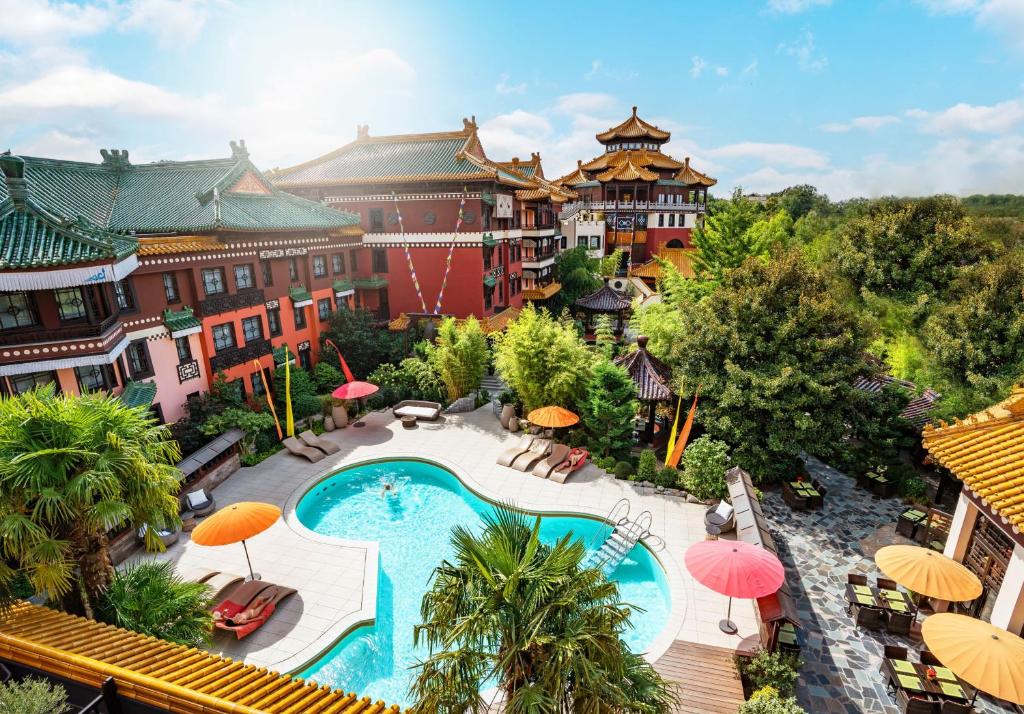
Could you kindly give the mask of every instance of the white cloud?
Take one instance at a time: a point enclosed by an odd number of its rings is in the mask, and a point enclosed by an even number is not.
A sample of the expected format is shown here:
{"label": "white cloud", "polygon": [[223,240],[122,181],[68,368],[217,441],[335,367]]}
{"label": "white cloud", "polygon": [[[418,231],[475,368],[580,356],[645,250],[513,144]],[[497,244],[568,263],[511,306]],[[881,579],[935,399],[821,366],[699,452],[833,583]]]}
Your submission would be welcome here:
{"label": "white cloud", "polygon": [[699,77],[708,66],[708,62],[699,56],[693,56],[690,72],[690,75],[695,78]]}
{"label": "white cloud", "polygon": [[495,89],[499,94],[507,95],[512,94],[524,94],[528,87],[527,82],[522,82],[511,85],[509,81],[510,77],[509,73],[502,73],[498,83],[496,84]]}
{"label": "white cloud", "polygon": [[819,128],[825,132],[834,133],[844,133],[856,129],[874,131],[889,125],[900,123],[902,119],[893,115],[878,115],[874,116],[864,116],[856,117],[846,122],[835,122],[822,124]]}
{"label": "white cloud", "polygon": [[974,10],[979,6],[979,0],[917,0],[917,3],[922,6],[931,14],[957,14]]}
{"label": "white cloud", "polygon": [[120,30],[139,30],[155,35],[161,48],[187,47],[193,44],[198,38],[209,16],[209,4],[204,0],[133,0],[127,8],[126,16],[119,24]]}
{"label": "white cloud", "polygon": [[940,134],[950,134],[962,132],[989,133],[997,134],[1009,131],[1024,120],[1024,101],[1016,99],[1004,101],[993,105],[975,105],[960,103],[941,111],[932,112],[919,109],[911,109],[906,112],[907,117],[919,121],[925,132]]}
{"label": "white cloud", "polygon": [[977,25],[1001,37],[1009,45],[1024,53],[1024,3],[1019,0],[918,0],[918,4],[924,7],[931,15],[950,15],[969,14],[973,16]]}
{"label": "white cloud", "polygon": [[597,75],[600,70],[602,66],[602,62],[598,59],[591,60],[591,68],[588,72],[584,74],[584,79],[588,80],[592,79]]}
{"label": "white cloud", "polygon": [[717,76],[726,76],[730,73],[727,67],[721,66],[715,66],[715,72]]}
{"label": "white cloud", "polygon": [[738,142],[708,150],[707,154],[715,158],[730,159],[741,158],[758,160],[769,164],[821,169],[830,165],[827,155],[815,149],[792,144],[778,143],[746,142]]}
{"label": "white cloud", "polygon": [[768,9],[773,12],[791,14],[803,12],[817,6],[827,6],[831,5],[832,0],[768,0]]}
{"label": "white cloud", "polygon": [[828,66],[828,59],[816,45],[813,33],[805,30],[797,41],[789,43],[780,43],[777,48],[777,52],[796,59],[798,65],[802,70],[814,73],[822,72]]}
{"label": "white cloud", "polygon": [[19,145],[18,149],[19,153],[29,156],[57,157],[68,160],[97,161],[99,156],[97,138],[94,133],[90,132],[85,136],[73,134],[58,130],[50,130]]}
{"label": "white cloud", "polygon": [[44,0],[0,0],[0,15],[9,21],[8,32],[4,33],[4,40],[12,43],[30,45],[39,42],[54,44],[55,40],[95,34],[108,28],[115,18],[115,7],[107,3],[94,3],[48,2]]}
{"label": "white cloud", "polygon": [[586,113],[594,113],[608,110],[618,106],[618,100],[610,94],[604,93],[573,93],[558,97],[554,107],[555,112],[567,114]]}
{"label": "white cloud", "polygon": [[753,76],[757,76],[759,69],[759,62],[757,58],[754,58],[748,65],[743,68],[742,73],[744,75]]}

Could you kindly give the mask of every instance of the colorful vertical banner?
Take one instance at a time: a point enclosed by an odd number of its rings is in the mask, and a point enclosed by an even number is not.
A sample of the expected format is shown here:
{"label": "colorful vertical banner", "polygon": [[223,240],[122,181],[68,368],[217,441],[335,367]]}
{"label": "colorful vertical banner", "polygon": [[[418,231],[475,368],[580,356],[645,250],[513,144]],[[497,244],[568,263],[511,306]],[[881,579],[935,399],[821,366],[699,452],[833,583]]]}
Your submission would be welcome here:
{"label": "colorful vertical banner", "polygon": [[409,245],[406,239],[403,220],[399,205],[395,191],[392,191],[392,196],[399,224],[405,258],[406,258],[412,281],[418,298],[421,304],[422,312],[426,314],[427,310],[425,302],[415,269]]}
{"label": "colorful vertical banner", "polygon": [[700,390],[699,384],[694,394],[694,400],[687,417],[674,449],[670,455],[668,465],[673,467],[677,467],[687,443],[694,419]]}
{"label": "colorful vertical banner", "polygon": [[666,456],[665,465],[668,466],[671,455],[674,450],[678,428],[679,419],[682,401],[682,397],[680,396],[677,402],[677,407],[674,420],[672,426],[666,452]]}
{"label": "colorful vertical banner", "polygon": [[286,413],[286,433],[288,437],[293,437],[295,433],[293,412],[290,387],[290,358],[287,344],[284,345],[285,369],[285,391]]}
{"label": "colorful vertical banner", "polygon": [[264,371],[258,360],[254,359],[253,363],[260,375],[261,381],[263,385],[265,397],[270,411],[273,417],[279,439],[283,439],[283,434],[279,419],[278,419],[271,394]]}
{"label": "colorful vertical banner", "polygon": [[464,185],[463,194],[459,205],[458,216],[455,231],[452,238],[452,242],[446,260],[445,271],[443,276],[436,303],[432,314],[436,315],[440,314],[442,305],[444,292],[450,272],[458,236],[463,222],[464,214],[464,208],[466,201],[466,188]]}
{"label": "colorful vertical banner", "polygon": [[347,383],[354,381],[354,376],[342,355],[339,348],[329,339],[325,338],[324,342],[333,348],[337,354],[339,361]]}

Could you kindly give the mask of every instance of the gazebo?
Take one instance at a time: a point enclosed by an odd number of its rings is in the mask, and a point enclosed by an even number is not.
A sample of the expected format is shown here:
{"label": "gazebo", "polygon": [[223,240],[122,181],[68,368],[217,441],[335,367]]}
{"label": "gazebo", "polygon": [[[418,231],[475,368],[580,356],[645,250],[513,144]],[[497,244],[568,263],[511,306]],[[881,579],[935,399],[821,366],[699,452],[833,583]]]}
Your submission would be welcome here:
{"label": "gazebo", "polygon": [[631,309],[632,301],[630,297],[617,291],[605,283],[599,290],[576,300],[575,305],[586,313],[585,332],[590,335],[593,331],[592,323],[594,314],[608,314],[615,315],[616,319],[614,330],[615,336],[621,336]]}
{"label": "gazebo", "polygon": [[670,402],[675,398],[670,386],[671,380],[671,369],[647,351],[648,338],[642,335],[637,338],[638,349],[616,358],[615,363],[626,369],[637,388],[638,399],[648,406],[648,416],[642,439],[646,443],[653,443],[657,403],[662,402]]}

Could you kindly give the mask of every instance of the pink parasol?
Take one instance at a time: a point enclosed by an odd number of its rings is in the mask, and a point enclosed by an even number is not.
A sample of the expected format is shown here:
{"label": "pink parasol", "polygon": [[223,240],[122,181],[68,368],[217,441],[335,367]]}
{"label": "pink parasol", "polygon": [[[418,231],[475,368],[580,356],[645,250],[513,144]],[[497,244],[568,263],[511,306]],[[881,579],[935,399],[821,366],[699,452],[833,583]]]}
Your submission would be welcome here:
{"label": "pink parasol", "polygon": [[736,634],[737,628],[731,620],[731,599],[735,597],[749,599],[761,597],[777,592],[785,578],[784,568],[778,557],[766,549],[749,543],[725,540],[701,541],[689,547],[685,554],[686,567],[697,581],[716,592],[730,596],[727,618],[720,622],[720,629],[729,634]]}
{"label": "pink parasol", "polygon": [[379,390],[379,386],[363,381],[352,381],[341,385],[332,392],[332,397],[339,400],[360,399],[373,395]]}

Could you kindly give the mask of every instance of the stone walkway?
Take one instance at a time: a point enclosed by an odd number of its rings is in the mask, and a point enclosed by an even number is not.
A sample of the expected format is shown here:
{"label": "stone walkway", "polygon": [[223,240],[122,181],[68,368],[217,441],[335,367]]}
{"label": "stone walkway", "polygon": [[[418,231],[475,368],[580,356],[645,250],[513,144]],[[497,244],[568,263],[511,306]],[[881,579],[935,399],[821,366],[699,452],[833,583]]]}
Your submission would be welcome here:
{"label": "stone walkway", "polygon": [[[872,559],[878,547],[895,542],[910,542],[895,534],[893,526],[904,505],[899,499],[879,499],[858,488],[853,479],[811,457],[806,465],[811,474],[825,483],[828,493],[824,508],[819,511],[793,511],[783,501],[777,490],[765,494],[763,509],[770,520],[804,629],[803,668],[797,694],[799,702],[812,714],[850,713],[895,714],[900,711],[886,689],[879,671],[884,644],[902,644],[913,653],[923,645],[886,633],[858,629],[846,610],[845,585],[848,572],[866,573],[871,581],[880,574]],[[976,706],[978,712],[1010,714],[1012,710],[979,697]]]}

